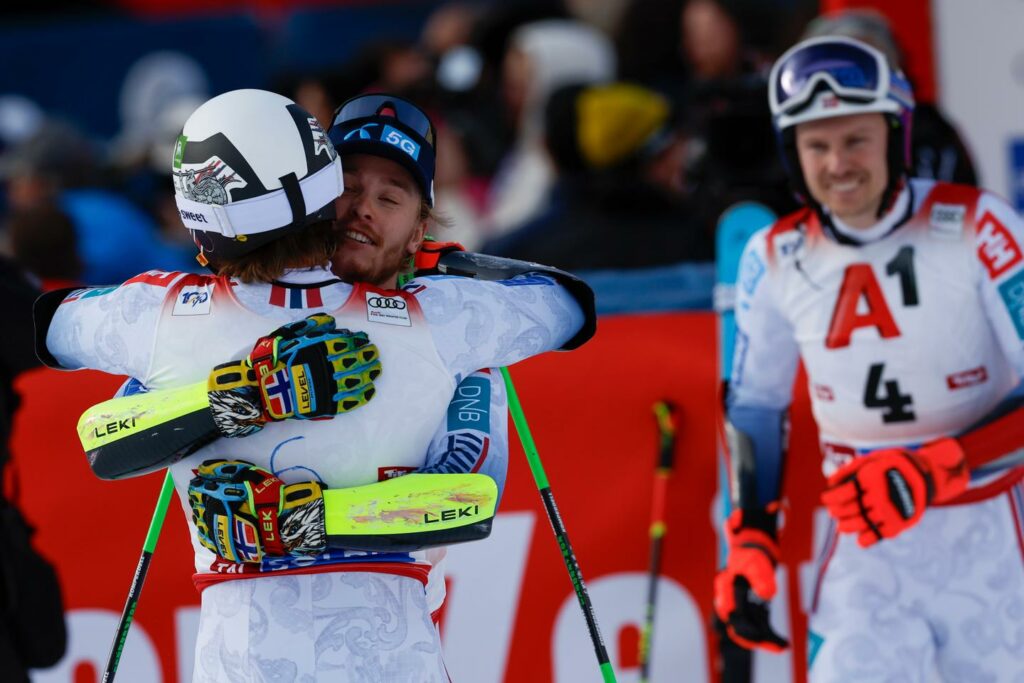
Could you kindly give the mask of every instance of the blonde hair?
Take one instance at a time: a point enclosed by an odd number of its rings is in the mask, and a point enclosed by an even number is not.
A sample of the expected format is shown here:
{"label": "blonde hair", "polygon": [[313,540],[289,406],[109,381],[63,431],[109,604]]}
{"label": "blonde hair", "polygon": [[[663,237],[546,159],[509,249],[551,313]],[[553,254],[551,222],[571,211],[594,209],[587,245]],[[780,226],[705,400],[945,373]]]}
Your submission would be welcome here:
{"label": "blonde hair", "polygon": [[336,248],[337,240],[331,221],[321,221],[303,229],[291,232],[282,237],[238,258],[218,264],[218,274],[236,279],[244,283],[261,282],[270,282],[281,277],[287,268],[307,268],[324,265],[329,262]]}
{"label": "blonde hair", "polygon": [[[451,228],[454,223],[453,219],[446,215],[438,211],[428,203],[425,199],[421,199],[419,220],[427,222],[427,232],[424,236],[425,240],[430,237],[430,232],[432,227],[444,229]],[[410,255],[403,262],[398,274],[398,281],[400,285],[405,281],[412,278],[415,273],[415,255]]]}
{"label": "blonde hair", "polygon": [[454,221],[448,216],[438,211],[435,207],[431,207],[429,203],[425,199],[421,199],[420,214],[420,220],[427,221],[428,230],[433,226],[447,229],[452,227]]}

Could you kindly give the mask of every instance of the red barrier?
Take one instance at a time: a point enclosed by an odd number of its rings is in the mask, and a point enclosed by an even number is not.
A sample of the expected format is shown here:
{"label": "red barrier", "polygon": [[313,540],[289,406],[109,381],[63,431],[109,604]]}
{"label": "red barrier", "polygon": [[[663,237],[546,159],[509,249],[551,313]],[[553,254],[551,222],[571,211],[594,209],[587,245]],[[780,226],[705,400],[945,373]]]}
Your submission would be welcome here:
{"label": "red barrier", "polygon": [[[602,319],[597,337],[578,352],[547,354],[511,368],[512,374],[594,602],[620,681],[637,680],[636,646],[646,583],[648,518],[658,437],[652,406],[661,397],[675,401],[680,409],[676,466],[669,484],[662,587],[655,631],[653,680],[680,679],[660,672],[687,671],[684,681],[714,680],[712,642],[707,630],[716,560],[716,536],[712,521],[717,481],[715,413],[718,402],[714,318],[710,313],[613,316]],[[68,656],[56,667],[37,676],[36,681],[90,683],[99,678],[160,487],[162,473],[118,482],[99,482],[90,472],[75,435],[76,419],[87,406],[111,396],[121,379],[90,372],[69,373],[41,370],[24,375],[17,383],[24,399],[12,437],[25,511],[38,530],[37,545],[57,564],[66,593],[71,637]],[[501,515],[491,540],[453,548],[449,562],[450,590],[442,630],[454,680],[461,683],[571,681],[601,680],[573,592],[521,451],[515,442]],[[191,550],[178,504],[172,503],[128,642],[119,681],[188,681],[199,599],[191,583]],[[815,433],[804,408],[798,411],[786,483],[790,501],[782,555],[791,568],[809,561],[812,510],[820,485]],[[796,606],[798,572],[788,572],[795,662],[805,661],[802,620]]]}

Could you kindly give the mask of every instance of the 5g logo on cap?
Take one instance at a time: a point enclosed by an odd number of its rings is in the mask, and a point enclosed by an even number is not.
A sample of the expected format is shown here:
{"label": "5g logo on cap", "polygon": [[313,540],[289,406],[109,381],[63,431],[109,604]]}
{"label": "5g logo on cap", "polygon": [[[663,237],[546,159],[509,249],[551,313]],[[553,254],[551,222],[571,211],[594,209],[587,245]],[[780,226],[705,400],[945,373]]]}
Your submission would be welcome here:
{"label": "5g logo on cap", "polygon": [[382,140],[399,148],[415,160],[417,160],[420,152],[420,146],[403,133],[389,125],[385,125],[381,135]]}

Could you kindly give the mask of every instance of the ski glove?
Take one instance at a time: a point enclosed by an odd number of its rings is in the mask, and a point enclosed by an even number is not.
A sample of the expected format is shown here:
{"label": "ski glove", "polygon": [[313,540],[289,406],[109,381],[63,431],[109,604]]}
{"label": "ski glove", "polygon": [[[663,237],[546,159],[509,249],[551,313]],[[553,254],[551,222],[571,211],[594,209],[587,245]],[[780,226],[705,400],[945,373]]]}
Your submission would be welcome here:
{"label": "ski glove", "polygon": [[326,534],[323,491],[326,486],[316,482],[304,482],[287,486],[271,472],[245,461],[207,460],[200,465],[188,488],[189,503],[200,543],[223,559],[234,563],[258,563],[265,557],[317,555],[326,549]]}
{"label": "ski glove", "polygon": [[249,355],[244,359],[219,365],[209,375],[208,392],[211,411],[220,433],[229,437],[246,436],[260,430],[267,421],[327,418],[358,408],[371,400],[375,392],[374,382],[382,371],[377,348],[364,333],[335,328],[334,318],[326,314],[313,314],[302,320],[284,325],[258,340]]}
{"label": "ski glove", "polygon": [[426,239],[414,257],[414,271],[416,276],[435,275],[441,273],[438,269],[439,261],[445,254],[456,251],[465,251],[463,245],[457,242],[441,242],[430,239]]}
{"label": "ski glove", "polygon": [[727,564],[715,578],[714,606],[717,616],[723,623],[730,638],[739,645],[748,649],[760,648],[772,652],[782,652],[790,643],[771,628],[769,617],[769,605],[776,592],[775,569],[778,562],[778,548],[774,535],[763,529],[743,525],[742,511],[736,509],[727,521],[725,528],[728,550]]}
{"label": "ski glove", "polygon": [[867,547],[883,539],[896,536],[917,523],[927,506],[955,498],[967,488],[969,477],[964,451],[955,439],[944,438],[925,445],[915,451],[901,448],[883,449],[852,460],[829,477],[822,501],[831,516],[837,520],[839,532],[856,533],[859,546]]}

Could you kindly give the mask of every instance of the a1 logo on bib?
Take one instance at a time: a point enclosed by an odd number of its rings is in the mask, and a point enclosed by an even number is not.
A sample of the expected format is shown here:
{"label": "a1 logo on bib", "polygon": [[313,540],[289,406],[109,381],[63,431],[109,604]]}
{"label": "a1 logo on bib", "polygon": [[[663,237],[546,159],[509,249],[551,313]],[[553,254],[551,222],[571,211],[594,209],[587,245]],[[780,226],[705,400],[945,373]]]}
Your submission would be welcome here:
{"label": "a1 logo on bib", "polygon": [[373,292],[366,292],[367,321],[402,326],[411,326],[411,319],[406,301],[400,296],[388,296]]}
{"label": "a1 logo on bib", "polygon": [[177,294],[172,312],[173,316],[209,315],[210,311],[213,285],[201,285],[197,286],[183,286]]}

